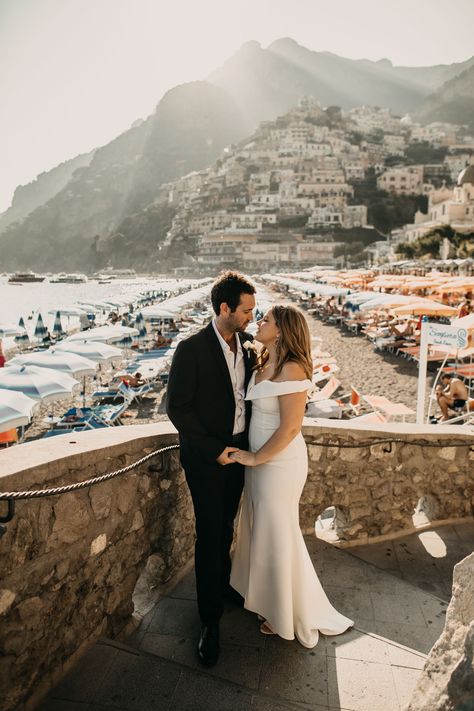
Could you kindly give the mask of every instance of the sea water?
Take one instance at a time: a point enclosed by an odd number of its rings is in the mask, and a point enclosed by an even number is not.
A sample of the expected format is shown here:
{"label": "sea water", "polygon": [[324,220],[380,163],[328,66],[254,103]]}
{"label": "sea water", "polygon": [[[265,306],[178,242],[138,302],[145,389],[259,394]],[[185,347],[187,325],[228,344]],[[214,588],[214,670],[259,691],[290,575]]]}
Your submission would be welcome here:
{"label": "sea water", "polygon": [[[18,324],[19,318],[23,317],[29,336],[33,335],[39,313],[51,332],[55,317],[55,311],[63,307],[78,306],[78,301],[93,302],[116,298],[120,300],[129,298],[131,304],[140,292],[158,291],[164,288],[168,289],[172,287],[178,288],[183,284],[180,280],[167,281],[147,278],[127,279],[116,279],[107,284],[100,284],[94,280],[77,284],[53,283],[46,281],[16,285],[8,283],[8,277],[0,275],[0,325],[4,323]],[[78,327],[79,321],[77,317],[61,316],[63,330],[69,331]],[[114,309],[111,305],[108,310],[104,309],[103,318],[111,311],[116,310],[120,312],[127,309]],[[5,347],[11,346],[11,339],[5,339]]]}

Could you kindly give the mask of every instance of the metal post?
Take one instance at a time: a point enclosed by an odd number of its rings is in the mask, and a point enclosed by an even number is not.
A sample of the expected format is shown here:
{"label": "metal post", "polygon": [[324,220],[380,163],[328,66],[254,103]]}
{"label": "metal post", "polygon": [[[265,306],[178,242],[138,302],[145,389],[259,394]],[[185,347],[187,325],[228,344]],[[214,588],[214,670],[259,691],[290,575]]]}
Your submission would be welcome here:
{"label": "metal post", "polygon": [[426,386],[427,366],[428,340],[428,329],[429,325],[428,321],[423,321],[421,326],[420,350],[418,380],[417,401],[416,424],[424,424],[424,411]]}

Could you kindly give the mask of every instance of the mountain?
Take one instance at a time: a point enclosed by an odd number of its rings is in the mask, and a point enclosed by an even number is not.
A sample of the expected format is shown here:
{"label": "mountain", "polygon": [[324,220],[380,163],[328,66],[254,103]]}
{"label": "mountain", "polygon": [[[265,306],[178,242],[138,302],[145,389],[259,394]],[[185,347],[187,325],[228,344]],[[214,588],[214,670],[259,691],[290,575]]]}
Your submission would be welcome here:
{"label": "mountain", "polygon": [[437,88],[448,78],[474,63],[474,57],[464,63],[456,65],[418,68],[395,67],[386,59],[375,62],[364,59],[360,60],[347,59],[328,52],[310,51],[288,37],[275,41],[265,50],[257,41],[248,42],[221,67],[209,77],[209,81],[225,89],[239,106],[251,131],[260,120],[270,120],[297,104],[303,95],[310,95],[317,99],[322,106],[335,105],[348,108],[365,104],[387,107],[397,114],[413,111],[433,89]]}
{"label": "mountain", "polygon": [[142,230],[146,244],[162,240],[173,217],[171,211],[155,204],[160,185],[175,178],[211,165],[225,147],[251,134],[261,121],[271,120],[295,106],[303,96],[313,96],[324,106],[336,105],[345,108],[367,104],[387,107],[399,115],[422,106],[421,114],[427,117],[440,115],[467,116],[472,106],[467,91],[471,87],[474,57],[462,63],[432,67],[394,67],[390,61],[351,60],[330,53],[307,50],[289,37],[274,41],[266,50],[257,42],[248,42],[206,81],[193,82],[176,87],[164,95],[152,116],[134,123],[130,129],[91,154],[80,156],[40,176],[31,184],[17,189],[12,207],[0,217],[0,248],[2,269],[85,270],[107,258],[106,250],[120,251],[120,259],[126,259],[128,249],[138,250],[137,242]]}
{"label": "mountain", "polygon": [[64,188],[72,177],[77,169],[89,165],[95,152],[91,151],[64,162],[51,170],[39,174],[36,179],[28,184],[17,187],[14,194],[11,207],[0,215],[0,233],[4,231],[12,222],[21,221],[36,208],[45,203]]}
{"label": "mountain", "polygon": [[152,115],[141,123],[137,122],[133,127],[105,146],[96,150],[90,164],[76,170],[66,186],[44,204],[32,211],[21,224],[10,225],[0,237],[3,269],[31,268],[41,270],[89,268],[95,236],[112,232],[127,216],[140,210],[152,202],[162,183],[211,164],[226,146],[244,134],[243,124],[239,117],[239,111],[225,91],[206,82],[193,82],[173,88],[163,98]]}
{"label": "mountain", "polygon": [[471,66],[459,75],[446,82],[439,90],[427,97],[415,113],[413,118],[427,123],[436,121],[449,122],[460,124],[466,124],[474,131],[474,66]]}

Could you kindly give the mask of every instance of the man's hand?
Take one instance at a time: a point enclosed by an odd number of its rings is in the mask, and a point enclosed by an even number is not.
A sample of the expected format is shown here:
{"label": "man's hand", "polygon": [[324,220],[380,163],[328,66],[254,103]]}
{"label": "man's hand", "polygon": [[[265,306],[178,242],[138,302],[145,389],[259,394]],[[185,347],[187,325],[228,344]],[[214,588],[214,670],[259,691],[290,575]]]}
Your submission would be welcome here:
{"label": "man's hand", "polygon": [[238,450],[230,455],[231,461],[237,462],[246,466],[255,466],[257,465],[255,453],[243,450]]}
{"label": "man's hand", "polygon": [[238,451],[238,448],[234,447],[228,446],[223,451],[216,460],[220,465],[224,466],[235,463],[236,460],[232,459],[229,455]]}

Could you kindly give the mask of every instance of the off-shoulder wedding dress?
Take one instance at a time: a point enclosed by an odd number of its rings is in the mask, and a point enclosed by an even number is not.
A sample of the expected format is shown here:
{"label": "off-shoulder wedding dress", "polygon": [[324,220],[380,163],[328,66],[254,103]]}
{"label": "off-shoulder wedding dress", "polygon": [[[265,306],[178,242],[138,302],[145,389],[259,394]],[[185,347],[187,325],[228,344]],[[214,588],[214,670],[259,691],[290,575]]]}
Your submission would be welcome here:
{"label": "off-shoulder wedding dress", "polygon": [[[246,468],[244,492],[231,575],[231,585],[245,598],[245,608],[261,615],[277,635],[291,641],[295,636],[304,647],[311,648],[317,644],[320,631],[328,636],[340,634],[353,625],[352,621],[336,611],[329,601],[316,574],[299,526],[299,500],[307,477],[308,467],[306,444],[301,432],[276,457],[262,465]],[[251,452],[259,450],[278,428],[280,422],[278,396],[312,389],[310,380],[276,382],[265,380],[255,384],[255,372],[249,384],[246,399],[253,401],[249,440]]]}

